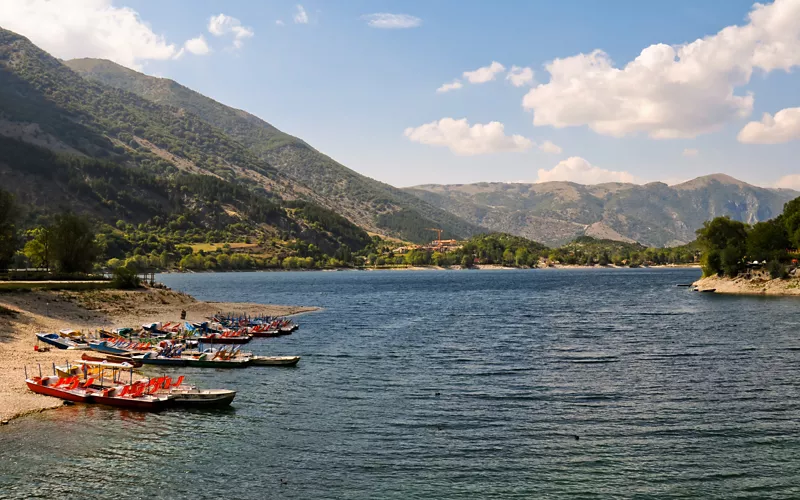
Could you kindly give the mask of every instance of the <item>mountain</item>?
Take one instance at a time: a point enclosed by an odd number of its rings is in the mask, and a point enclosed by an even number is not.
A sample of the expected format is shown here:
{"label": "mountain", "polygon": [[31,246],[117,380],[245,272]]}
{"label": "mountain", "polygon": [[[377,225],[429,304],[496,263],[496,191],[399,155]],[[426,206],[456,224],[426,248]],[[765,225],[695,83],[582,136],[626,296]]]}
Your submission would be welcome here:
{"label": "mountain", "polygon": [[3,188],[14,192],[28,219],[69,209],[85,213],[100,221],[128,231],[132,238],[143,238],[142,250],[147,252],[167,241],[173,243],[251,237],[289,247],[295,239],[332,254],[345,244],[357,250],[371,243],[367,233],[335,213],[300,200],[308,197],[308,188],[287,178],[220,130],[184,110],[153,103],[137,95],[82,78],[22,36],[0,29],[0,177]]}
{"label": "mountain", "polygon": [[694,231],[706,221],[718,216],[727,216],[750,224],[780,215],[786,202],[800,195],[796,191],[767,189],[751,185],[722,174],[701,177],[675,186],[657,182],[644,185],[617,183],[585,185],[568,182],[552,182],[533,184],[511,183],[482,183],[462,185],[425,185],[407,188],[407,192],[476,224],[482,225],[494,231],[508,232],[551,245],[558,245],[583,235],[599,238],[642,243],[649,246],[676,246],[695,240]]}
{"label": "mountain", "polygon": [[229,107],[171,80],[145,75],[105,60],[91,59],[75,59],[63,63],[88,80],[133,93],[151,102],[172,107],[197,117],[246,147],[249,153],[269,164],[279,173],[297,183],[309,188],[305,195],[317,203],[337,212],[368,231],[415,241],[430,241],[434,233],[427,228],[436,227],[444,229],[443,238],[460,238],[486,231],[453,214],[425,202],[412,194],[356,173],[315,149],[302,140],[282,132],[270,124],[247,112]]}

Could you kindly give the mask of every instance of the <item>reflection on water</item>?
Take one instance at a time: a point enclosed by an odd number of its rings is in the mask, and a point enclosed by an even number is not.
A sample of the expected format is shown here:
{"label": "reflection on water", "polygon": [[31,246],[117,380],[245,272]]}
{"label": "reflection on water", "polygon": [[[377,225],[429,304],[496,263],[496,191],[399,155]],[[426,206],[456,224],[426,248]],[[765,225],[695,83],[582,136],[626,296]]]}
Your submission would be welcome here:
{"label": "reflection on water", "polygon": [[697,270],[579,270],[571,271],[272,273],[162,276],[166,284],[206,299],[324,306],[324,310],[300,317],[301,329],[292,336],[256,340],[249,345],[256,353],[304,356],[296,369],[252,368],[240,371],[181,369],[190,381],[202,386],[234,388],[239,392],[231,409],[148,414],[77,405],[19,420],[0,430],[0,497],[219,498],[478,498],[607,497],[668,498],[799,497],[800,435],[797,371],[800,315],[797,299],[729,297],[694,293],[673,285],[693,280]]}

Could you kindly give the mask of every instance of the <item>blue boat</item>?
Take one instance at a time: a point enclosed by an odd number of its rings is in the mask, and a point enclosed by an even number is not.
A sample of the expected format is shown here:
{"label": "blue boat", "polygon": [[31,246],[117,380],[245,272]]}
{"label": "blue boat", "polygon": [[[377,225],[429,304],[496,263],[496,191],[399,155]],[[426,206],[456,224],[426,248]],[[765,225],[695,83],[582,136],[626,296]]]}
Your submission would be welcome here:
{"label": "blue boat", "polygon": [[86,343],[78,342],[62,337],[56,333],[37,333],[36,335],[38,339],[45,343],[55,347],[59,349],[68,350],[88,349],[89,347]]}
{"label": "blue boat", "polygon": [[93,341],[89,342],[89,348],[96,351],[101,352],[108,354],[131,354],[131,351],[124,349],[111,345],[105,339],[100,341]]}

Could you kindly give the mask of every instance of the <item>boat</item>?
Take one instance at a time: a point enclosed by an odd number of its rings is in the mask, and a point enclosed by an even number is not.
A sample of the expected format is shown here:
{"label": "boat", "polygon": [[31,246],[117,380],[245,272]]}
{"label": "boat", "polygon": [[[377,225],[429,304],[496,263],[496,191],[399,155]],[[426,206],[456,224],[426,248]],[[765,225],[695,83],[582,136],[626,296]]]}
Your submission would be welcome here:
{"label": "boat", "polygon": [[96,351],[108,354],[121,355],[130,355],[138,353],[140,354],[149,350],[153,347],[147,343],[140,343],[128,341],[111,342],[108,339],[104,340],[89,341],[89,348]]}
{"label": "boat", "polygon": [[37,333],[36,336],[38,340],[62,350],[78,350],[89,349],[89,345],[85,343],[65,338],[57,333]]}
{"label": "boat", "polygon": [[250,359],[250,363],[254,366],[281,366],[288,367],[297,365],[300,359],[300,356],[252,356]]}
{"label": "boat", "polygon": [[271,329],[269,330],[252,330],[250,333],[253,337],[258,338],[263,338],[276,337],[282,335],[279,329]]}
{"label": "boat", "polygon": [[181,385],[170,387],[164,386],[155,393],[161,395],[167,395],[172,397],[171,403],[177,406],[206,407],[218,407],[230,405],[236,395],[236,391],[224,389],[199,389],[193,386]]}
{"label": "boat", "polygon": [[212,368],[242,368],[247,366],[250,364],[251,358],[249,357],[226,359],[215,358],[205,353],[197,357],[186,357],[189,367]]}
{"label": "boat", "polygon": [[163,395],[157,394],[157,390],[155,386],[146,384],[142,382],[138,382],[130,385],[121,385],[103,389],[91,396],[91,401],[95,403],[104,405],[146,411],[158,411],[163,409],[169,405],[173,398],[171,395]]}
{"label": "boat", "polygon": [[682,284],[678,283],[680,284],[676,284],[676,287],[690,287],[693,285],[691,284]]}
{"label": "boat", "polygon": [[157,355],[153,352],[149,352],[141,355],[134,355],[133,359],[147,365],[174,366],[188,366],[188,359],[180,356],[173,357]]}
{"label": "boat", "polygon": [[143,366],[142,360],[127,356],[120,356],[108,354],[109,355],[103,355],[83,353],[81,357],[82,360],[87,361],[103,362],[103,361],[115,363],[127,363],[136,368]]}
{"label": "boat", "polygon": [[227,336],[224,334],[212,334],[199,337],[197,339],[200,343],[217,344],[244,344],[250,342],[253,336],[247,335],[233,335]]}
{"label": "boat", "polygon": [[717,290],[715,289],[701,289],[703,290],[698,290],[702,293],[713,293]]}
{"label": "boat", "polygon": [[49,376],[43,377],[34,377],[30,379],[26,379],[26,384],[32,392],[65,400],[74,402],[87,403],[91,402],[92,394],[92,390],[86,386],[90,385],[91,380],[81,384],[77,376],[67,377]]}

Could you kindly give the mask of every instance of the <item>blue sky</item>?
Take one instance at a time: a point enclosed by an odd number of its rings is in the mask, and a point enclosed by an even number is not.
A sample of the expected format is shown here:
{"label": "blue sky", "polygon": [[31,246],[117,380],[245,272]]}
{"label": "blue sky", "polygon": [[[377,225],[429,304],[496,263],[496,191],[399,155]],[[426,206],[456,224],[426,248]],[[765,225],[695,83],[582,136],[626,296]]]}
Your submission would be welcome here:
{"label": "blue sky", "polygon": [[[720,171],[755,184],[800,188],[800,77],[791,70],[800,64],[800,8],[797,0],[780,0],[762,10],[759,19],[747,20],[754,2],[734,0],[651,2],[562,2],[407,1],[302,2],[303,19],[298,2],[129,1],[88,0],[74,6],[75,21],[42,0],[34,12],[0,13],[0,26],[21,32],[58,57],[107,57],[150,74],[171,78],[224,103],[255,114],[363,174],[399,186],[432,183],[567,180],[590,183],[610,180],[675,182]],[[658,58],[644,72],[635,68],[621,76],[617,73],[649,47],[664,43],[655,55],[705,37],[712,37],[688,57]],[[417,27],[390,29],[372,28],[363,16],[376,13],[403,14],[417,18]],[[473,83],[463,74],[496,62],[505,67],[487,82]],[[230,20],[219,37],[209,31],[209,19],[222,13],[247,31],[238,38]],[[531,69],[535,80],[515,86],[506,78],[512,66]],[[185,42],[202,34],[208,53],[179,52]],[[555,58],[573,61],[555,76],[545,68]],[[758,50],[777,44],[787,52],[765,57]],[[725,27],[744,27],[725,40],[714,36]],[[437,88],[458,79],[463,87],[443,93]],[[605,53],[589,61],[585,56],[598,49]],[[105,22],[125,28],[100,31]],[[545,140],[558,146],[542,151]],[[764,112],[776,117],[761,123]]]}

